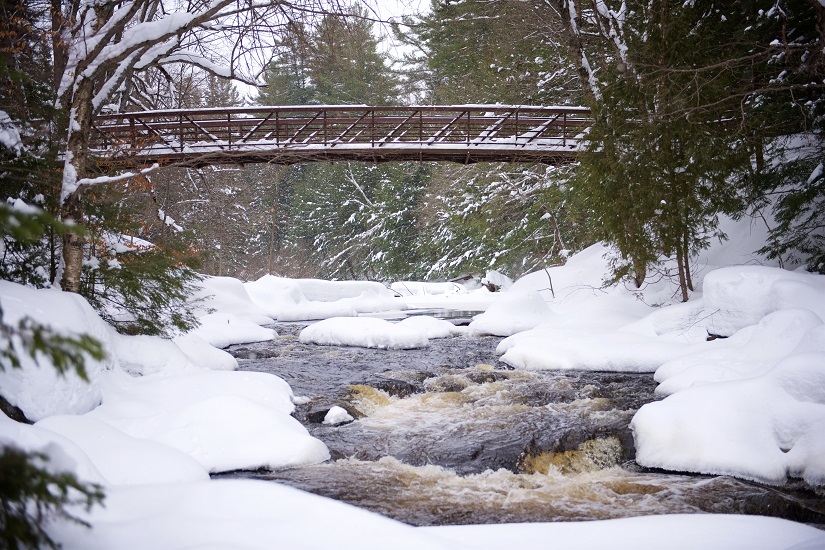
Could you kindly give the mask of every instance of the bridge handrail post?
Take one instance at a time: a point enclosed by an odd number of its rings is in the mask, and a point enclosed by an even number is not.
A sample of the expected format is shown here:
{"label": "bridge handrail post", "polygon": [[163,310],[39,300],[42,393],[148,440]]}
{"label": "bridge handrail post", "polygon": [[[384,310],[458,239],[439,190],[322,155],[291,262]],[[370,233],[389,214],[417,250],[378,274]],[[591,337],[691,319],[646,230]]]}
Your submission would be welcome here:
{"label": "bridge handrail post", "polygon": [[567,146],[567,132],[568,134],[567,127],[567,112],[564,113],[563,122],[563,146]]}
{"label": "bridge handrail post", "polygon": [[180,144],[180,152],[183,153],[185,148],[184,145],[184,136],[183,117],[182,113],[178,115],[179,138]]}
{"label": "bridge handrail post", "polygon": [[470,142],[471,122],[471,111],[468,109],[466,112],[467,116],[466,133],[466,144],[469,149]]}
{"label": "bridge handrail post", "polygon": [[227,135],[228,149],[230,149],[231,151],[232,145],[232,139],[231,118],[231,114],[227,112],[226,116],[227,120]]}
{"label": "bridge handrail post", "polygon": [[515,126],[514,145],[517,146],[520,133],[520,126],[519,119],[520,109],[516,106],[515,113]]}

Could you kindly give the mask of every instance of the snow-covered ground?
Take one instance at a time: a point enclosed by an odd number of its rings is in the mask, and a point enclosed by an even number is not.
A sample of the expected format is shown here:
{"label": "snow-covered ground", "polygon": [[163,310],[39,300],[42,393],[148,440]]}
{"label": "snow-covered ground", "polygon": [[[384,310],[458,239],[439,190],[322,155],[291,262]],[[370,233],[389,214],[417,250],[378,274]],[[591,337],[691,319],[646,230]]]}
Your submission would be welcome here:
{"label": "snow-covered ground", "polygon": [[[218,277],[203,281],[202,327],[173,341],[115,334],[80,297],[51,290],[33,290],[0,280],[0,299],[6,324],[28,316],[63,333],[89,333],[104,344],[108,358],[88,363],[89,383],[72,374],[63,377],[21,352],[22,368],[0,372],[2,394],[37,424],[19,424],[0,414],[0,444],[46,453],[56,467],[105,486],[106,504],[78,514],[92,525],[91,530],[57,519],[48,530],[66,548],[508,548],[544,540],[577,547],[676,548],[825,548],[825,532],[774,518],[705,515],[648,517],[585,523],[413,528],[347,505],[263,481],[210,481],[208,473],[244,468],[270,468],[321,462],[330,457],[325,445],[291,417],[294,396],[287,383],[274,375],[233,371],[237,364],[222,346],[278,338],[274,331],[260,326],[277,320],[326,319],[302,331],[303,342],[390,348],[425,347],[429,339],[449,337],[462,332],[508,336],[498,348],[504,362],[521,369],[589,369],[651,372],[663,399],[643,406],[632,421],[639,464],[682,471],[728,474],[778,484],[792,476],[825,486],[825,277],[754,264],[748,253],[764,235],[742,223],[726,229],[732,241],[709,250],[696,264],[697,289],[687,304],[674,303],[672,286],[666,281],[640,288],[602,287],[609,251],[598,244],[570,258],[567,265],[525,276],[498,294],[454,284],[399,283],[390,290],[377,283],[293,280],[267,276],[253,283]],[[464,332],[429,317],[411,316],[400,324],[358,315],[401,310],[408,307],[442,307],[483,311]],[[338,411],[327,420],[333,424],[351,420]]]}

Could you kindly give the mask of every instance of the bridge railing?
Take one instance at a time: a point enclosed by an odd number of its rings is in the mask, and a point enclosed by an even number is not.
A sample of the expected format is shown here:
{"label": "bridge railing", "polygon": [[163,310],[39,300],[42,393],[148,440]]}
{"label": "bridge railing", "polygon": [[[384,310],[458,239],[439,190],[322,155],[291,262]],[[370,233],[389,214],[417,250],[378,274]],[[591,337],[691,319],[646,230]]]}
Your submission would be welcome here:
{"label": "bridge railing", "polygon": [[545,162],[575,156],[585,129],[590,122],[588,109],[578,107],[546,107],[489,105],[376,107],[348,106],[298,106],[149,111],[96,116],[91,139],[93,153],[102,158],[199,164],[219,162],[274,162],[286,164],[311,160],[452,160],[462,162],[485,160],[534,160]]}

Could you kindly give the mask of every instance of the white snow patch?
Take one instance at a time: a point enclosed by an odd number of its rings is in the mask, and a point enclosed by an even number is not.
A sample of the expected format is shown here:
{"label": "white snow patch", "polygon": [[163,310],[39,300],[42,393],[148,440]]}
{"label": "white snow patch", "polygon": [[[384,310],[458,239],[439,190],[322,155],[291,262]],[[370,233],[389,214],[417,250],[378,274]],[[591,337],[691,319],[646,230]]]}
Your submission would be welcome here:
{"label": "white snow patch", "polygon": [[325,281],[313,279],[290,279],[267,275],[255,281],[243,283],[255,304],[273,318],[282,321],[315,320],[336,317],[356,316],[360,313],[370,313],[406,309],[406,304],[396,294],[379,283],[367,281]]}
{"label": "white snow patch", "polygon": [[391,323],[383,319],[363,317],[355,318],[332,318],[320,321],[307,327],[300,332],[299,339],[301,343],[309,343],[325,345],[351,346],[384,349],[410,349],[427,347],[429,343],[428,339],[422,331],[403,326],[399,323]]}
{"label": "white snow patch", "polygon": [[352,422],[354,419],[346,410],[339,406],[332,406],[325,416],[322,423],[329,425],[337,425],[345,423]]}
{"label": "white snow patch", "polygon": [[548,320],[554,315],[541,295],[535,291],[521,291],[513,290],[504,293],[483,313],[475,317],[469,326],[470,333],[479,334],[489,334],[501,336],[508,336],[534,327]]}

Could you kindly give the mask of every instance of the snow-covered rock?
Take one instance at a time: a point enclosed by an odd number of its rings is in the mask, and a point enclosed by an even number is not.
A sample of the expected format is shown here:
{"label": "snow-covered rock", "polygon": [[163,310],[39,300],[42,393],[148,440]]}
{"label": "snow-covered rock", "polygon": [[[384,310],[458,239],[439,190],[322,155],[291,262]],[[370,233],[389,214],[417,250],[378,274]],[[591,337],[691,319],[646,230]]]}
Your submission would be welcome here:
{"label": "snow-covered rock", "polygon": [[404,326],[400,323],[391,323],[383,319],[363,317],[356,318],[332,318],[320,321],[307,327],[300,332],[299,339],[302,343],[310,343],[322,345],[336,345],[386,349],[410,349],[427,347],[429,342],[425,332]]}

